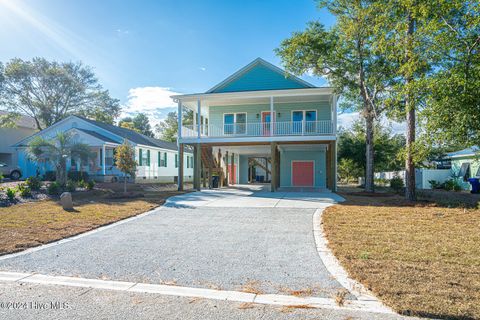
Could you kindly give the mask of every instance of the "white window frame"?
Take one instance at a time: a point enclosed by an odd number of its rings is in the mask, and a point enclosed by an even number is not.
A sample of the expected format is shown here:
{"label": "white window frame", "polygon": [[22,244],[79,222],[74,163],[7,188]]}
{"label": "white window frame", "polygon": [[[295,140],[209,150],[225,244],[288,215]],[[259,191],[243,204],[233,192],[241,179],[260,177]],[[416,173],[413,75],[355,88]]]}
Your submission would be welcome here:
{"label": "white window frame", "polygon": [[302,122],[302,127],[301,134],[304,135],[306,131],[305,132],[306,116],[306,112],[315,112],[315,118],[314,122],[317,122],[318,120],[318,110],[314,109],[298,109],[294,110],[291,110],[291,115],[292,131],[293,134],[293,126],[295,122],[301,122],[299,121],[294,121],[293,118],[293,113],[296,112],[302,112],[302,119],[301,124]]}
{"label": "white window frame", "polygon": [[[248,119],[248,113],[246,112],[224,112],[223,115],[222,119],[223,123],[222,127],[223,135],[228,135],[226,136],[235,135],[246,135],[248,131],[247,129]],[[232,115],[234,116],[234,120],[233,125],[234,125],[233,129],[234,129],[232,133],[225,133],[225,115]],[[239,114],[245,114],[245,124],[244,122],[245,128],[245,132],[243,133],[237,133],[237,126],[236,128],[237,122],[237,115]]]}

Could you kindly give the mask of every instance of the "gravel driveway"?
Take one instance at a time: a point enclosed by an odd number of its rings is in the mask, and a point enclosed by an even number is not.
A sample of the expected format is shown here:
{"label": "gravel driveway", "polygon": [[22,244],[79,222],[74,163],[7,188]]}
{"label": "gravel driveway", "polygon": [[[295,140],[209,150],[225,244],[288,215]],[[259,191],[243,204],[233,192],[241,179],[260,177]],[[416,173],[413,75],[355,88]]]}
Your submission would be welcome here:
{"label": "gravel driveway", "polygon": [[162,207],[152,214],[72,241],[20,256],[0,261],[0,271],[16,271],[140,282],[175,284],[183,286],[254,291],[265,293],[289,293],[293,290],[303,290],[309,295],[330,297],[342,287],[333,279],[323,265],[316,251],[312,229],[312,215],[316,209],[284,208],[249,208],[227,207],[172,208]]}

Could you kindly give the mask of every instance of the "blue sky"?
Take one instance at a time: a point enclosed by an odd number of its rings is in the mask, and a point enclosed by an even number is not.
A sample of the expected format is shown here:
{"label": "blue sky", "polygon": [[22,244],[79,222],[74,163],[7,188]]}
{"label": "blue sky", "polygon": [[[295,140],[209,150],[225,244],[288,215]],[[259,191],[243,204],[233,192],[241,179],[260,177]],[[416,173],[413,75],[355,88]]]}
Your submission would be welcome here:
{"label": "blue sky", "polygon": [[[273,50],[294,31],[302,31],[308,21],[319,20],[329,27],[335,20],[325,9],[319,10],[314,0],[277,1],[211,1],[158,1],[68,0],[0,0],[0,61],[5,62],[14,57],[29,59],[36,56],[62,61],[81,61],[94,68],[103,86],[111,91],[111,95],[119,99],[127,112],[145,111],[152,117],[153,123],[163,118],[168,111],[172,110],[173,104],[168,96],[173,93],[189,93],[205,91],[257,57],[261,57],[277,65],[281,63]],[[304,79],[316,85],[324,85],[325,81],[305,75]]]}

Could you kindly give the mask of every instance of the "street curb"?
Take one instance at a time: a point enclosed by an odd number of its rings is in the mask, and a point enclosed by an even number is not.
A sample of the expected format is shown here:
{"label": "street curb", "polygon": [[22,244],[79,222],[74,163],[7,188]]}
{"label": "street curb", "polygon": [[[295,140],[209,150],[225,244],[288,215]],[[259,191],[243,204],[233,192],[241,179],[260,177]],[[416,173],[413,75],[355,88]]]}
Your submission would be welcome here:
{"label": "street curb", "polygon": [[123,281],[115,281],[83,278],[26,273],[8,272],[0,272],[0,281],[6,282],[27,283],[46,285],[56,285],[72,287],[79,287],[117,291],[126,292],[132,292],[186,297],[199,298],[237,302],[284,306],[331,309],[369,312],[378,313],[392,313],[388,310],[379,308],[372,301],[346,300],[341,307],[332,298],[308,297],[302,297],[273,294],[257,294],[238,291],[231,291],[178,286],[155,284],[138,283]]}

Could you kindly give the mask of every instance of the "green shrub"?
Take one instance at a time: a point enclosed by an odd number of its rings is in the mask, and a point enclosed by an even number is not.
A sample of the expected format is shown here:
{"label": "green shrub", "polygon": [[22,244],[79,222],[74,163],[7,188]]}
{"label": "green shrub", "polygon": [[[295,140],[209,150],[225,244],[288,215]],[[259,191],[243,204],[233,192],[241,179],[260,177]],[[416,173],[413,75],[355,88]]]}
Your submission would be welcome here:
{"label": "green shrub", "polygon": [[48,194],[53,195],[58,195],[61,191],[61,187],[59,183],[55,181],[51,183],[48,186],[47,190]]}
{"label": "green shrub", "polygon": [[68,179],[73,181],[78,182],[82,180],[84,181],[88,181],[89,179],[89,175],[87,172],[81,171],[69,171],[67,177]]}
{"label": "green shrub", "polygon": [[56,181],[56,172],[54,171],[46,171],[44,175],[43,176],[43,180],[46,181]]}
{"label": "green shrub", "polygon": [[31,190],[35,191],[40,190],[42,184],[39,178],[35,177],[30,177],[26,179],[26,184]]}
{"label": "green shrub", "polygon": [[93,189],[95,185],[95,181],[91,180],[90,179],[87,183],[87,187],[86,185],[87,190],[93,190]]}
{"label": "green shrub", "polygon": [[400,192],[404,187],[404,183],[403,179],[398,176],[396,176],[391,179],[390,180],[390,187],[396,192]]}
{"label": "green shrub", "polygon": [[66,190],[70,192],[72,192],[76,191],[77,183],[75,181],[69,180],[68,180],[66,184]]}
{"label": "green shrub", "polygon": [[435,180],[431,180],[427,181],[429,182],[431,189],[441,189],[443,187],[443,183],[441,183]]}
{"label": "green shrub", "polygon": [[6,189],[6,194],[9,201],[12,202],[15,200],[16,192],[17,190],[14,188],[10,188],[10,187]]}
{"label": "green shrub", "polygon": [[79,180],[81,181],[78,181],[77,186],[80,188],[85,188],[86,190],[87,186],[87,182],[83,180]]}
{"label": "green shrub", "polygon": [[23,198],[32,197],[31,188],[25,183],[17,185],[17,188],[19,192],[21,197]]}
{"label": "green shrub", "polygon": [[458,191],[462,190],[462,188],[458,181],[455,179],[452,179],[445,181],[444,185],[444,189],[448,191]]}

